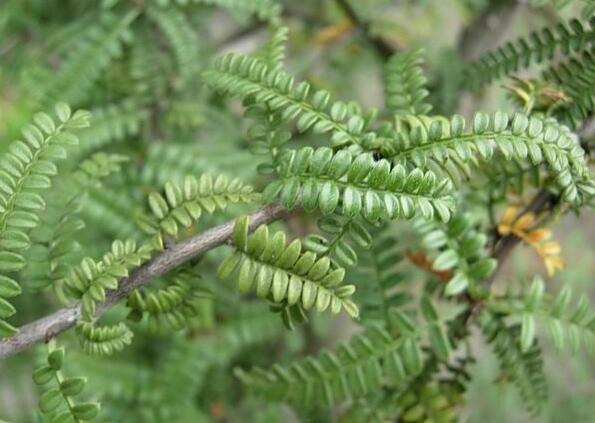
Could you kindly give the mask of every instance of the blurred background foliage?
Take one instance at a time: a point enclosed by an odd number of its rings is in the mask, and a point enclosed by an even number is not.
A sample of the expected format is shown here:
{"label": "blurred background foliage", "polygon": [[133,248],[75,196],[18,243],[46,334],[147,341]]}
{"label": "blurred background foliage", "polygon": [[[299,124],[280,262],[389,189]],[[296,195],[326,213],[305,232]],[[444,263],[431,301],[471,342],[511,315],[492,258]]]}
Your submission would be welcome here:
{"label": "blurred background foliage", "polygon": [[[239,106],[234,116],[226,112],[216,94],[204,87],[199,74],[221,52],[253,52],[268,38],[270,22],[277,19],[272,7],[281,7],[283,23],[289,27],[286,67],[291,73],[333,93],[338,100],[357,100],[367,108],[382,105],[382,63],[362,32],[333,0],[271,1],[113,0],[2,0],[0,10],[0,150],[17,137],[34,112],[47,108],[58,100],[93,111],[93,125],[81,135],[81,148],[62,167],[70,168],[99,150],[129,156],[122,172],[108,176],[99,188],[92,188],[76,210],[87,224],[80,234],[78,250],[89,256],[102,252],[114,238],[141,236],[136,221],[143,212],[146,194],[179,175],[209,172],[240,176],[260,188],[264,181],[255,174]],[[72,350],[71,371],[89,377],[89,393],[103,402],[102,421],[141,422],[241,422],[304,421],[297,410],[270,404],[246,394],[231,372],[235,366],[267,365],[275,358],[284,362],[346,339],[356,330],[344,317],[315,316],[308,325],[289,333],[258,303],[239,300],[239,294],[216,281],[213,264],[220,255],[216,250],[192,266],[215,296],[215,301],[204,300],[187,333],[161,334],[140,326],[133,346],[118,354],[118,360],[90,358]],[[395,49],[424,49],[431,102],[437,114],[461,113],[469,117],[474,110],[491,111],[511,107],[511,98],[498,82],[480,94],[462,92],[462,63],[517,36],[582,13],[584,2],[485,0],[357,0],[350,3],[373,37],[379,37]],[[556,353],[545,343],[545,362],[551,397],[538,421],[559,422],[595,422],[595,364],[584,354]],[[479,342],[471,347],[478,353],[461,421],[488,423],[530,421],[516,390],[497,379],[497,361],[489,349]],[[558,288],[566,283],[594,298],[595,250],[595,221],[592,216],[568,216],[556,222],[555,239],[561,243],[567,266],[547,283]],[[37,392],[30,378],[33,363],[42,359],[37,350],[0,362],[0,420],[33,423]],[[42,264],[38,275],[33,267],[23,296],[16,298],[19,323],[30,321],[55,307],[54,301],[33,282],[46,272]],[[545,273],[542,262],[530,247],[519,248],[498,280],[502,282]],[[294,236],[302,236],[316,226],[314,220],[292,219],[287,225]],[[202,222],[200,230],[224,221],[245,209],[238,207]],[[318,143],[316,136],[302,133],[291,143]],[[424,272],[412,266],[409,285],[426,277]],[[401,224],[405,234],[398,244],[414,247],[414,241]],[[126,311],[117,307],[112,316],[121,316]],[[89,56],[80,61],[80,51]],[[321,413],[319,422],[329,418]]]}

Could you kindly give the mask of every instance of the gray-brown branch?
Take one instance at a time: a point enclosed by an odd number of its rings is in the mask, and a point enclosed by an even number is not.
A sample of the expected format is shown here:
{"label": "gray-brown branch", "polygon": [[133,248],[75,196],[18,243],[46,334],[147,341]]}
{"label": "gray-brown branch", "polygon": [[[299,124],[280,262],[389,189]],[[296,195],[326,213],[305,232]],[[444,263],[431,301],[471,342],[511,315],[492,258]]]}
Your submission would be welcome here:
{"label": "gray-brown branch", "polygon": [[[118,289],[108,292],[106,301],[97,306],[97,316],[100,316],[122,299],[126,298],[132,291],[146,284],[152,280],[178,267],[191,259],[199,256],[214,248],[226,243],[232,235],[234,221],[230,221],[169,247],[133,271],[129,277],[124,278],[120,281]],[[0,340],[0,359],[8,357],[29,347],[39,342],[45,341],[74,326],[81,316],[80,304],[75,304],[58,310],[51,314],[21,327],[18,333],[11,338]],[[260,225],[272,222],[287,214],[287,210],[277,202],[250,214],[250,231],[254,230]]]}
{"label": "gray-brown branch", "polygon": [[[484,285],[487,289],[493,284],[508,257],[517,245],[521,243],[521,239],[513,234],[510,234],[500,239],[496,240],[496,246],[494,250],[493,257],[497,259],[498,263],[496,268],[488,278],[484,281]],[[546,189],[541,189],[535,196],[529,204],[519,215],[520,216],[527,213],[533,213],[538,214],[551,209],[559,200],[558,197]]]}

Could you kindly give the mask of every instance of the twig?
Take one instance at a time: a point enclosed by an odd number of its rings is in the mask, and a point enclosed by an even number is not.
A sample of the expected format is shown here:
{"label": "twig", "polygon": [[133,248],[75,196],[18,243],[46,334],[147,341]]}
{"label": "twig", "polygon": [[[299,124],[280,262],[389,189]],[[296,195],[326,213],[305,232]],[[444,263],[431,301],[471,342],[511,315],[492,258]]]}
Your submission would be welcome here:
{"label": "twig", "polygon": [[397,49],[381,38],[370,35],[370,25],[362,20],[357,14],[349,2],[349,0],[336,0],[337,4],[341,9],[349,18],[352,22],[360,28],[364,36],[375,49],[380,56],[385,60],[389,58]]}
{"label": "twig", "polygon": [[[501,44],[502,39],[506,37],[516,14],[519,10],[519,6],[517,0],[504,0],[499,2],[491,2],[484,9],[460,34],[457,45],[457,52],[461,63],[470,62],[479,58],[484,52],[492,50],[496,47]],[[472,111],[477,109],[478,94],[464,93],[458,98],[457,113],[464,115],[469,115]]]}
{"label": "twig", "polygon": [[460,58],[464,61],[476,60],[480,54],[487,50],[490,50],[499,45],[513,22],[513,18],[519,7],[518,3],[514,0],[505,0],[507,1],[496,2],[486,7],[461,34],[458,43],[458,53]]}
{"label": "twig", "polygon": [[17,37],[13,37],[6,39],[0,46],[0,57],[11,52],[18,44],[19,41]]}
{"label": "twig", "polygon": [[[109,292],[106,301],[98,305],[96,316],[100,316],[122,299],[126,298],[132,291],[146,284],[152,280],[174,269],[187,261],[227,242],[232,234],[234,221],[230,221],[172,246],[150,260],[132,272],[130,276],[122,279],[117,289]],[[0,359],[8,357],[29,347],[39,342],[46,341],[75,325],[81,315],[80,305],[76,304],[61,309],[47,316],[21,327],[19,331],[15,336],[0,341]],[[266,224],[279,219],[288,213],[287,209],[275,202],[250,215],[250,230],[256,229],[259,225]]]}
{"label": "twig", "polygon": [[591,116],[585,120],[582,125],[579,131],[580,139],[580,145],[585,151],[587,155],[591,154],[590,144],[591,140],[595,135],[595,116]]}
{"label": "twig", "polygon": [[[493,272],[484,282],[484,287],[489,288],[494,282],[497,276],[510,254],[521,241],[522,240],[513,234],[511,234],[495,241],[495,247],[492,256],[493,258],[497,259],[498,263],[496,268]],[[529,204],[520,214],[521,215],[531,212],[537,214],[552,209],[559,200],[557,196],[545,189],[541,189]]]}
{"label": "twig", "polygon": [[243,39],[247,37],[252,37],[264,28],[266,28],[264,24],[260,22],[255,22],[247,26],[240,28],[239,30],[227,35],[221,40],[219,42],[217,47],[220,49],[224,49],[228,48],[228,46],[239,42]]}
{"label": "twig", "polygon": [[[497,267],[489,278],[484,282],[484,286],[488,288],[492,285],[495,279],[502,268],[504,263],[512,251],[521,241],[519,238],[512,234],[502,238],[495,238],[494,243],[494,253],[491,255],[499,261]],[[521,215],[531,212],[537,214],[553,209],[559,202],[560,198],[547,190],[542,188],[520,214]],[[592,136],[595,131],[595,120],[591,116],[583,124],[577,133],[579,135],[581,146],[583,146],[583,140]],[[498,234],[497,229],[494,228],[496,234]]]}

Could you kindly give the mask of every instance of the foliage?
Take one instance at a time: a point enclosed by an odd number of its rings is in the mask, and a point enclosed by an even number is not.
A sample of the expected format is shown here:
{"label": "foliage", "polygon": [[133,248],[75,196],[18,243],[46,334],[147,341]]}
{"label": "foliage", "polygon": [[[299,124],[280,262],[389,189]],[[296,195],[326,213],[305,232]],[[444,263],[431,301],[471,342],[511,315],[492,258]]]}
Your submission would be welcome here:
{"label": "foliage", "polygon": [[503,76],[511,74],[536,63],[540,63],[552,59],[556,53],[567,55],[589,48],[593,37],[592,32],[592,22],[586,25],[577,19],[573,19],[566,23],[560,22],[553,28],[546,28],[532,33],[527,37],[523,37],[513,42],[508,42],[502,47],[481,57],[478,61],[469,66],[468,75],[471,85],[475,86],[492,81]]}
{"label": "foliage", "polygon": [[197,274],[190,269],[183,269],[171,277],[171,283],[165,287],[154,291],[144,292],[136,290],[130,295],[127,301],[127,306],[131,309],[128,319],[135,321],[141,321],[145,316],[149,328],[154,332],[174,330],[179,330],[190,325],[193,318],[201,313],[204,300],[213,297],[211,292],[200,286],[196,286]]}
{"label": "foliage", "polygon": [[229,54],[217,59],[213,67],[202,76],[212,86],[218,90],[245,98],[249,97],[260,103],[266,102],[272,110],[281,112],[281,118],[286,121],[297,119],[296,125],[299,132],[304,132],[310,129],[317,133],[332,132],[331,143],[336,147],[352,144],[359,147],[355,150],[369,150],[374,146],[376,139],[375,133],[365,130],[371,116],[363,116],[357,107],[351,107],[341,102],[330,103],[330,93],[323,89],[310,94],[310,84],[304,81],[296,85],[292,76],[280,70],[275,71],[267,67],[266,63],[252,57]]}
{"label": "foliage", "polygon": [[26,262],[21,252],[29,248],[31,243],[27,232],[39,225],[39,214],[44,208],[46,203],[38,191],[51,188],[51,178],[57,174],[56,161],[66,157],[67,152],[66,145],[77,144],[78,138],[70,131],[89,125],[89,117],[87,113],[80,111],[72,115],[69,107],[60,103],[55,109],[59,122],[58,126],[49,115],[42,113],[35,114],[34,123],[23,129],[23,136],[26,141],[14,141],[1,159],[0,223],[2,246],[0,254],[1,287],[0,306],[0,336],[7,337],[15,334],[17,329],[4,320],[16,313],[14,307],[4,299],[18,295],[21,291],[19,284],[7,274],[24,269]]}
{"label": "foliage", "polygon": [[441,117],[434,118],[412,117],[403,130],[397,133],[393,142],[387,144],[384,155],[396,162],[411,166],[435,168],[456,181],[470,174],[469,164],[481,165],[478,158],[489,162],[497,151],[505,160],[531,162],[534,166],[543,163],[549,167],[561,190],[563,199],[571,203],[584,201],[584,195],[588,198],[593,195],[594,188],[586,161],[584,152],[577,144],[573,134],[564,126],[550,120],[544,120],[537,117],[527,117],[520,113],[513,114],[512,119],[505,113],[497,112],[492,116],[482,113],[475,114],[472,125],[468,133],[464,133],[466,124],[463,116],[455,115],[449,121]]}
{"label": "foliage", "polygon": [[138,266],[149,258],[153,248],[150,244],[137,248],[136,243],[131,240],[123,241],[117,240],[112,243],[110,251],[104,254],[100,260],[96,261],[88,257],[84,258],[78,266],[72,268],[66,277],[62,281],[67,292],[74,297],[80,300],[82,307],[82,316],[84,321],[91,321],[95,313],[97,302],[102,302],[106,300],[106,289],[115,290],[118,286],[118,279],[128,276],[130,270]]}
{"label": "foliage", "polygon": [[492,344],[495,352],[499,359],[503,377],[510,379],[518,388],[529,411],[534,415],[539,412],[547,398],[547,384],[544,373],[542,353],[537,343],[531,343],[528,347],[522,340],[522,328],[518,325],[507,326],[502,320],[502,316],[494,315],[487,310],[482,315],[480,324],[487,341]]}
{"label": "foliage", "polygon": [[[555,112],[558,118],[569,126],[573,127],[577,127],[590,115],[590,111],[594,110],[593,100],[594,96],[592,83],[595,78],[593,74],[593,66],[595,59],[592,51],[584,51],[579,58],[572,57],[567,61],[546,70],[543,75],[545,81],[549,81],[556,84],[571,100],[570,104]],[[574,77],[579,74],[581,77]]]}
{"label": "foliage", "polygon": [[203,174],[199,179],[192,176],[186,176],[181,185],[169,180],[164,187],[165,197],[156,192],[151,193],[148,198],[149,205],[155,219],[143,221],[146,232],[153,233],[159,231],[174,237],[178,236],[179,226],[188,227],[201,216],[203,210],[212,213],[219,209],[225,209],[229,203],[252,202],[258,197],[252,192],[253,188],[245,185],[237,178],[230,181],[225,175],[221,175],[214,179],[208,174]]}
{"label": "foliage", "polygon": [[128,344],[130,344],[133,334],[127,326],[121,322],[118,325],[97,327],[90,323],[86,322],[81,322],[77,329],[81,342],[82,349],[88,354],[93,355],[110,355],[115,351],[122,350]]}
{"label": "foliage", "polygon": [[524,353],[532,347],[536,334],[536,320],[543,319],[547,324],[548,330],[557,349],[568,347],[574,352],[578,350],[583,339],[590,351],[593,351],[595,321],[593,316],[589,316],[588,301],[586,297],[582,295],[575,306],[570,306],[572,295],[570,286],[564,286],[557,295],[550,298],[545,293],[544,281],[540,277],[536,277],[527,287],[524,293],[518,297],[512,296],[508,298],[495,299],[490,306],[493,310],[520,319],[521,325],[521,332],[520,345]]}
{"label": "foliage", "polygon": [[342,268],[332,269],[329,257],[319,257],[311,251],[303,252],[299,238],[287,245],[285,233],[280,231],[270,235],[267,225],[260,226],[252,235],[248,236],[249,219],[243,215],[235,223],[233,241],[236,252],[223,261],[218,271],[220,278],[225,278],[239,267],[238,285],[240,292],[248,292],[255,284],[258,297],[267,297],[276,303],[283,303],[289,306],[296,306],[308,310],[313,308],[318,312],[322,312],[329,308],[334,314],[344,309],[353,317],[358,317],[358,308],[349,298],[354,291],[354,285],[341,285],[346,271]]}
{"label": "foliage", "polygon": [[486,257],[484,250],[487,239],[485,235],[474,229],[472,218],[469,214],[459,214],[446,224],[442,224],[420,220],[416,225],[418,230],[423,236],[422,243],[428,251],[437,251],[436,256],[432,262],[432,270],[439,272],[451,272],[445,279],[447,283],[444,288],[445,295],[455,295],[467,290],[476,292],[481,289],[480,285],[482,281],[491,275],[497,264],[495,259]]}
{"label": "foliage", "polygon": [[138,14],[132,11],[122,17],[115,16],[110,14],[103,15],[99,25],[90,27],[85,33],[85,37],[77,37],[75,44],[70,47],[66,60],[57,74],[52,76],[46,83],[47,88],[42,91],[45,95],[39,100],[43,105],[58,99],[72,103],[76,103],[85,96],[85,91],[91,87],[94,81],[100,77],[101,71],[109,65],[113,57],[122,54],[122,42],[128,41],[131,36],[129,27]]}
{"label": "foliage", "polygon": [[[275,365],[269,372],[258,369],[253,370],[248,374],[239,370],[238,377],[251,389],[265,394],[272,399],[285,399],[293,403],[309,406],[320,401],[329,405],[348,399],[353,399],[375,394],[381,386],[396,386],[404,384],[422,370],[422,351],[418,341],[419,331],[405,315],[395,312],[401,336],[395,337],[383,329],[372,327],[363,334],[357,335],[347,344],[341,346],[334,352],[324,351],[316,358],[309,357],[286,367]],[[429,329],[438,328],[431,339],[437,339],[435,346],[445,360],[448,355],[448,340],[438,326],[431,324]]]}
{"label": "foliage", "polygon": [[318,227],[324,233],[328,233],[328,238],[320,234],[309,234],[304,241],[304,247],[316,253],[321,256],[327,256],[339,266],[346,267],[354,266],[357,262],[358,256],[351,244],[361,247],[366,248],[370,247],[372,240],[372,236],[367,227],[366,223],[360,218],[346,217],[338,214],[322,217],[318,222]]}
{"label": "foliage", "polygon": [[[585,292],[572,302],[572,278],[550,283],[532,270],[518,276],[517,244],[531,245],[545,263],[548,279],[574,270],[563,236],[552,236],[552,226],[568,211],[581,215],[581,231],[595,202],[590,153],[593,147],[594,69],[592,0],[534,1],[525,9],[507,1],[391,1],[165,0],[80,2],[73,0],[4,0],[0,12],[0,137],[6,140],[0,150],[0,356],[11,360],[0,364],[0,419],[28,422],[135,421],[151,422],[226,421],[365,421],[454,422],[474,413],[476,382],[489,368],[490,348],[501,366],[498,382],[514,384],[528,411],[535,416],[547,407],[550,369],[543,366],[549,343],[541,341],[542,323],[556,349],[594,349],[595,321]],[[489,51],[498,39],[510,39],[508,21],[527,8],[542,8],[552,20],[555,6],[565,17]],[[34,360],[33,380],[41,392],[21,382],[29,377]],[[483,52],[476,61],[463,61],[470,51]],[[575,269],[588,277],[590,259]],[[17,352],[39,343],[32,354]],[[499,405],[493,394],[481,400]],[[536,12],[530,23],[542,22]]]}
{"label": "foliage", "polygon": [[333,154],[332,149],[325,147],[314,150],[308,146],[296,151],[287,151],[280,161],[279,179],[269,185],[263,193],[266,200],[270,201],[279,194],[282,205],[290,209],[295,206],[301,193],[301,205],[308,213],[318,209],[325,215],[335,212],[339,204],[342,204],[341,214],[347,217],[354,218],[360,214],[370,221],[377,221],[382,219],[411,218],[418,213],[430,220],[436,215],[446,222],[450,217],[451,199],[448,195],[451,186],[447,180],[439,181],[431,171],[423,172],[417,169],[408,174],[403,166],[397,165],[392,170],[388,161],[384,160],[375,161],[370,153],[364,153],[354,157],[347,150]]}
{"label": "foliage", "polygon": [[430,94],[425,87],[427,82],[421,66],[423,63],[422,52],[418,51],[401,54],[396,54],[387,61],[385,72],[385,100],[387,109],[397,115],[405,115],[409,114],[416,115],[427,115],[431,110],[431,105],[423,101]]}
{"label": "foliage", "polygon": [[357,253],[352,248],[353,254],[360,257],[354,270],[357,290],[355,296],[355,301],[360,305],[362,320],[365,325],[372,324],[386,326],[390,320],[391,311],[395,308],[404,308],[410,306],[414,298],[409,289],[404,285],[410,285],[412,276],[406,265],[406,254],[390,226],[385,224],[368,232],[366,228],[362,228],[368,236],[365,244],[359,243],[356,247],[360,248]]}
{"label": "foliage", "polygon": [[62,371],[65,354],[64,348],[57,348],[53,340],[48,347],[47,363],[41,367],[37,368],[33,374],[33,378],[36,384],[44,387],[44,391],[39,400],[39,409],[46,417],[52,421],[74,421],[76,422],[93,420],[99,414],[100,404],[93,402],[88,402],[74,403],[74,397],[80,395],[86,384],[86,379],[79,377],[65,377]]}

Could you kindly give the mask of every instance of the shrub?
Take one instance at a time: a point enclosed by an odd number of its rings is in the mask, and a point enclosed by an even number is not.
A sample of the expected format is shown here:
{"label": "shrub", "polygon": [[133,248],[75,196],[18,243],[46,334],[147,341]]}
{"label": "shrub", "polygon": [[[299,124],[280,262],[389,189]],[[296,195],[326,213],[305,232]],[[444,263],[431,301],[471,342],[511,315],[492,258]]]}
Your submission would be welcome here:
{"label": "shrub", "polygon": [[[390,15],[434,8],[429,2],[334,1],[293,3],[270,0],[105,0],[100,2],[8,0],[0,8],[0,56],[11,59],[0,87],[7,118],[6,138],[27,118],[16,140],[5,144],[0,161],[0,358],[35,364],[33,380],[39,387],[38,422],[110,421],[282,421],[290,412],[275,405],[284,401],[302,421],[458,421],[480,353],[470,346],[472,338],[480,335],[499,360],[502,377],[517,387],[529,412],[537,416],[548,397],[539,326],[544,323],[555,346],[572,350],[595,345],[595,321],[584,295],[574,304],[569,284],[554,293],[540,275],[514,283],[499,271],[519,244],[531,245],[543,260],[548,278],[565,265],[549,227],[554,217],[591,208],[595,192],[589,161],[595,91],[592,6],[586,2],[583,16],[539,29],[470,61],[456,58],[452,47],[425,53],[414,29],[390,21]],[[481,33],[491,15],[509,13],[513,2],[460,2],[473,19],[459,41],[461,57],[471,48],[483,50]],[[338,315],[358,333],[338,346],[329,340]],[[488,88],[509,97],[496,111],[477,100]],[[384,100],[367,107],[376,97],[359,93],[384,86]],[[246,37],[254,47],[248,52],[228,52]],[[506,293],[493,289],[496,279],[507,286]],[[374,73],[382,65],[384,78]]]}

